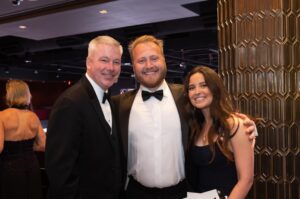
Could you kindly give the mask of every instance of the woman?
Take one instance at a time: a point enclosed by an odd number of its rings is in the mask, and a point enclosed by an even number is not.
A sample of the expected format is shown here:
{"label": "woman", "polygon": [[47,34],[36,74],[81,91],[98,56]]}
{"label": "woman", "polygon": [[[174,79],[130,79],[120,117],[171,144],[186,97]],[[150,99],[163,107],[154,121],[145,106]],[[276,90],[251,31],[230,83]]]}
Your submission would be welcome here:
{"label": "woman", "polygon": [[199,66],[192,69],[186,78],[185,87],[185,91],[188,111],[191,117],[190,124],[190,144],[187,159],[188,164],[187,169],[187,177],[193,190],[197,192],[204,192],[209,190],[216,189],[227,195],[231,199],[240,199],[245,198],[253,183],[254,167],[254,151],[248,136],[245,132],[245,128],[242,124],[242,120],[235,116],[233,106],[229,96],[223,84],[222,80],[214,70],[204,66]]}
{"label": "woman", "polygon": [[40,172],[38,162],[33,151],[45,151],[45,134],[37,115],[30,110],[31,96],[28,86],[25,82],[18,80],[9,80],[6,85],[6,102],[9,108],[6,109],[0,112],[0,199],[16,199],[23,198],[38,199],[42,198],[41,184],[40,177]]}

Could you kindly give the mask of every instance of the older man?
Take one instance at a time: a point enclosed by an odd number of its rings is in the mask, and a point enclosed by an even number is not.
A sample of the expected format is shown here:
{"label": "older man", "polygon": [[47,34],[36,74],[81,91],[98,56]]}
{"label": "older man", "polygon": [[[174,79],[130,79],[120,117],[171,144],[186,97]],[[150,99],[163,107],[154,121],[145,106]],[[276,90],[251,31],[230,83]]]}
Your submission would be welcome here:
{"label": "older man", "polygon": [[118,79],[120,72],[121,63],[122,47],[119,42],[108,36],[98,36],[89,43],[88,54],[86,61],[86,73],[80,80],[80,81],[63,93],[59,98],[52,109],[49,121],[46,145],[46,169],[50,183],[48,194],[48,199],[92,199],[96,198],[107,199],[117,199],[121,190],[121,179],[120,152],[119,141],[116,129],[116,124],[112,112],[112,107],[109,100],[106,100],[106,92]]}

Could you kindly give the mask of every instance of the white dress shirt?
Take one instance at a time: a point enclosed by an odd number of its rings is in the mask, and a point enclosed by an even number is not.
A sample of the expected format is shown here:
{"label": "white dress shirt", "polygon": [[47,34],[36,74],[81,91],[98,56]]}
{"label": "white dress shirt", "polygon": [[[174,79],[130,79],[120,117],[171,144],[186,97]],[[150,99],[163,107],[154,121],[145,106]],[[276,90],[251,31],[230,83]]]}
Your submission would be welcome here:
{"label": "white dress shirt", "polygon": [[91,84],[95,92],[101,107],[102,111],[107,122],[110,126],[111,128],[112,126],[112,117],[111,108],[109,103],[107,99],[103,105],[102,101],[103,97],[105,91],[86,73],[87,74],[85,74],[88,80]]}
{"label": "white dress shirt", "polygon": [[144,102],[141,95],[141,90],[148,90],[145,87],[141,86],[135,98],[130,112],[128,136],[128,175],[132,175],[137,181],[145,186],[161,188],[167,187],[175,185],[185,178],[184,167],[184,151],[182,141],[181,125],[178,111],[171,92],[165,80],[158,90],[163,89],[164,95],[161,101],[153,97]]}

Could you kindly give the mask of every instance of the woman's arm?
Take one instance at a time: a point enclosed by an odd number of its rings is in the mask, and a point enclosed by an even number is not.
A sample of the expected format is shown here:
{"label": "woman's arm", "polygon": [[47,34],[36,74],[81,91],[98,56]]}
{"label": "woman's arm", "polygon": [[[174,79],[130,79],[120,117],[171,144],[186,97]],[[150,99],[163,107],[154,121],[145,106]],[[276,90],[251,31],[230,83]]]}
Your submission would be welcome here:
{"label": "woman's arm", "polygon": [[[237,120],[240,124],[239,127],[235,135],[231,138],[230,142],[229,142],[232,149],[232,151],[234,155],[234,159],[237,171],[238,181],[229,196],[229,199],[244,199],[249,191],[253,183],[254,169],[254,150],[252,146],[252,142],[250,141],[249,140],[249,136],[245,133],[246,129],[244,125],[240,125],[242,124],[242,120],[238,118],[235,117],[235,127],[237,124]],[[237,128],[233,128],[231,129],[235,129]],[[234,125],[229,125],[232,126]]]}
{"label": "woman's arm", "polygon": [[255,146],[256,138],[258,135],[257,129],[254,121],[250,119],[247,115],[240,113],[237,112],[233,115],[236,116],[241,119],[242,119],[243,122],[242,123],[246,129],[245,128],[245,132],[249,135],[249,139],[252,143],[252,147],[254,148]]}
{"label": "woman's arm", "polygon": [[45,151],[46,135],[43,129],[40,121],[38,117],[36,115],[36,120],[38,124],[38,130],[35,140],[33,147],[33,150],[36,151],[43,151],[43,152]]}

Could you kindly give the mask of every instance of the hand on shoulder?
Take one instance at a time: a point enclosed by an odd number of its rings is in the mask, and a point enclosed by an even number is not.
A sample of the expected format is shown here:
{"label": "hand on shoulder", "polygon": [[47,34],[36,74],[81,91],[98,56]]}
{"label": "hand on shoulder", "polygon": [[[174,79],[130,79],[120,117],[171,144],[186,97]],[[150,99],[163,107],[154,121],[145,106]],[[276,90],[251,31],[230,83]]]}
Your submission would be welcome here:
{"label": "hand on shoulder", "polygon": [[232,137],[240,128],[240,126],[244,126],[241,124],[243,124],[243,120],[242,119],[238,117],[233,114],[232,113],[228,119],[227,117],[227,123],[228,123],[231,135]]}

